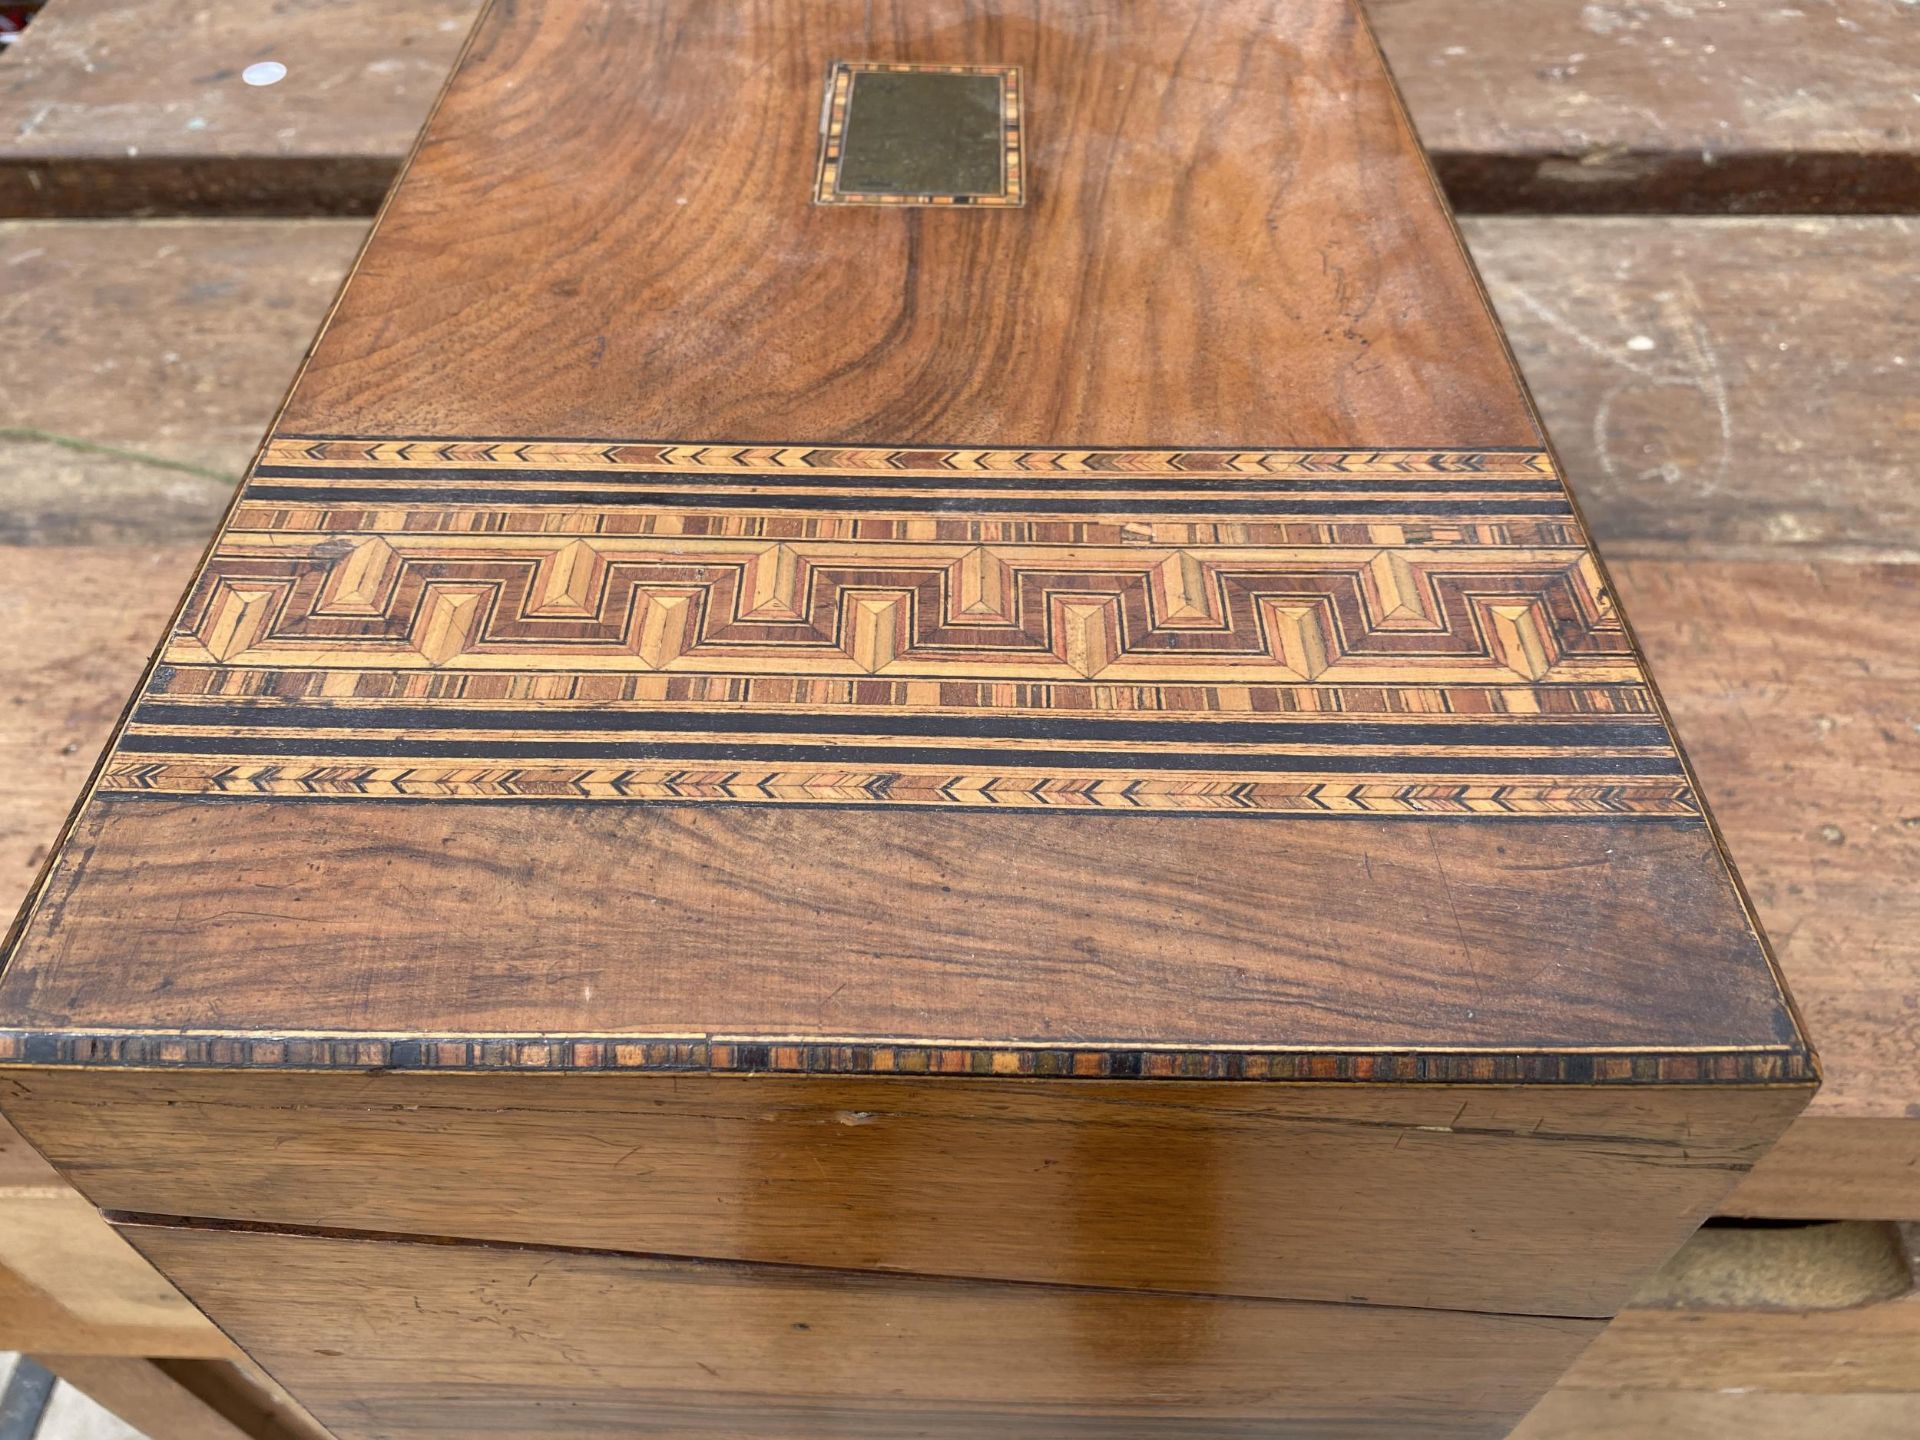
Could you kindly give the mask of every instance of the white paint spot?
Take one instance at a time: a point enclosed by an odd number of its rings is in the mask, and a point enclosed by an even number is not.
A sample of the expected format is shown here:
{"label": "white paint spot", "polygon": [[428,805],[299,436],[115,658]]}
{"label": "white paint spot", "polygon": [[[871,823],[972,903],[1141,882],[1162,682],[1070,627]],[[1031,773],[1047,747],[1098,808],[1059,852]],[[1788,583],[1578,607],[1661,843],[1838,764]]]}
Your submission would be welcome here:
{"label": "white paint spot", "polygon": [[248,86],[259,87],[270,86],[284,79],[288,72],[287,68],[283,63],[276,61],[263,61],[249,65],[243,70],[241,78]]}
{"label": "white paint spot", "polygon": [[1657,348],[1657,343],[1652,337],[1644,335],[1637,335],[1630,338],[1626,343],[1628,349],[1637,352],[1648,352]]}

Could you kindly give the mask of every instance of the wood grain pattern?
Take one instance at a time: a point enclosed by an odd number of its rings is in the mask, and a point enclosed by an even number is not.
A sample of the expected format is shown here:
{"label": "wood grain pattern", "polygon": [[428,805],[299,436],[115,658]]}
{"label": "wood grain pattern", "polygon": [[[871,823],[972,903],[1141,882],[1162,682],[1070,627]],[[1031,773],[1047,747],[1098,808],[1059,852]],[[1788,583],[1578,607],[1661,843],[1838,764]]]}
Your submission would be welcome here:
{"label": "wood grain pattern", "polygon": [[1830,1085],[1798,1125],[1790,1144],[1761,1165],[1728,1203],[1735,1214],[1873,1218],[1910,1214],[1920,1203],[1920,1094],[1911,995],[1920,978],[1912,873],[1920,858],[1920,755],[1907,636],[1919,617],[1909,474],[1920,458],[1919,431],[1895,422],[1912,387],[1902,377],[1920,349],[1913,307],[1884,301],[1905,291],[1910,220],[1472,221],[1467,232],[1619,584],[1714,810],[1821,1045]]}
{"label": "wood grain pattern", "polygon": [[[1494,1062],[1540,1051],[1588,1058],[1559,1078],[1591,1081],[1596,1048],[1652,1055],[1707,1047],[1771,1058],[1789,1076],[1797,1042],[1747,935],[1719,922],[1734,904],[1719,858],[1697,827],[1542,820],[1383,820],[1311,821],[742,808],[180,801],[103,796],[87,813],[47,887],[40,922],[5,974],[10,1060],[32,1060],[35,1033],[245,1036],[569,1037],[845,1044],[1215,1052],[1434,1051],[1432,1078],[1498,1080]],[[126,968],[127,929],[193,936],[192,965]],[[646,928],[604,901],[606,895],[634,896]],[[1437,1067],[1446,1050],[1469,1052],[1455,1072]],[[544,937],[535,964],[526,937]]]}
{"label": "wood grain pattern", "polygon": [[[1538,438],[1364,31],[1350,6],[1237,0],[1197,15],[1169,6],[1127,14],[1080,6],[873,7],[846,1],[772,15],[706,7],[536,6],[484,28],[284,420],[290,433],[1025,445],[1402,447],[1533,445]],[[1020,64],[1028,78],[1032,190],[1024,210],[989,213],[812,204],[821,81],[831,60]],[[562,124],[529,96],[560,78],[594,100]],[[1335,70],[1367,82],[1335,88],[1322,78]],[[605,155],[632,151],[634,166],[607,166]]]}
{"label": "wood grain pattern", "polygon": [[1834,1434],[1866,1440],[1904,1440],[1920,1423],[1920,1396],[1871,1394],[1812,1395],[1749,1393],[1727,1395],[1696,1392],[1561,1392],[1556,1390],[1523,1421],[1510,1440],[1622,1440],[1626,1437],[1683,1434],[1694,1440],[1797,1440],[1809,1434]]}
{"label": "wood grain pattern", "polygon": [[1771,1229],[1753,1232],[1745,1290],[1755,1299],[1752,1308],[1692,1305],[1674,1310],[1632,1309],[1620,1315],[1515,1432],[1515,1440],[1614,1440],[1618,1436],[1658,1434],[1788,1440],[1816,1433],[1895,1440],[1913,1432],[1920,1414],[1920,1290],[1873,1303],[1807,1310],[1808,1281],[1821,1279],[1778,1269],[1765,1258],[1766,1241],[1778,1237],[1784,1255],[1799,1247],[1795,1231]]}
{"label": "wood grain pattern", "polygon": [[88,1197],[108,1209],[661,1254],[1075,1284],[1591,1317],[1608,1315],[1697,1222],[1802,1102],[1802,1092],[1534,1086],[1446,1087],[759,1076],[431,1075],[133,1073],[62,1070],[0,1076],[0,1099]]}
{"label": "wood grain pattern", "polygon": [[[1911,640],[1920,618],[1920,574],[1908,565],[1750,563],[1672,567],[1632,563],[1622,568],[1622,588],[1653,603],[1644,640],[1654,661],[1685,658],[1691,684],[1670,696],[1683,735],[1696,736],[1695,760],[1780,954],[1818,997],[1810,1019],[1826,1045],[1855,1058],[1824,1107],[1826,1115],[1895,1120],[1911,1117],[1917,1076],[1905,1063],[1875,1064],[1866,1056],[1920,1054],[1920,1018],[1909,1001],[1920,981],[1920,895],[1910,881],[1920,870],[1920,659]],[[1738,697],[1738,722],[1727,717],[1723,696]]]}
{"label": "wood grain pattern", "polygon": [[234,1349],[168,1281],[156,1273],[118,1238],[92,1205],[62,1181],[0,1189],[0,1269],[13,1293],[0,1316],[0,1349],[63,1348],[76,1353],[115,1353],[230,1358]]}
{"label": "wood grain pattern", "polygon": [[[8,546],[0,549],[0,634],[6,637],[0,667],[10,708],[9,723],[0,730],[0,763],[14,776],[0,810],[0,912],[15,911],[34,881],[66,817],[137,684],[144,665],[198,559],[198,552],[180,548]],[[54,595],[69,594],[60,625],[43,623]],[[21,472],[9,465],[5,480]]]}
{"label": "wood grain pattern", "polygon": [[[1721,1212],[1733,1217],[1853,1218],[1917,1212],[1916,1176],[1920,1174],[1920,1138],[1911,1109],[1904,1113],[1865,1118],[1827,1112],[1803,1118],[1721,1204]],[[1899,1077],[1889,1076],[1880,1094],[1899,1101],[1909,1092]],[[1866,1036],[1857,1030],[1840,1038],[1857,1044]]]}
{"label": "wood grain pattern", "polygon": [[184,1276],[228,1327],[343,1440],[383,1437],[766,1436],[1000,1436],[1028,1431],[1145,1440],[1151,1437],[1503,1436],[1539,1386],[1568,1362],[1598,1327],[1589,1321],[941,1282],[484,1246],[432,1245],[136,1224],[125,1231],[157,1264]]}
{"label": "wood grain pattern", "polygon": [[181,1385],[153,1360],[129,1357],[35,1355],[38,1362],[101,1405],[115,1417],[138,1430],[150,1440],[257,1440]]}

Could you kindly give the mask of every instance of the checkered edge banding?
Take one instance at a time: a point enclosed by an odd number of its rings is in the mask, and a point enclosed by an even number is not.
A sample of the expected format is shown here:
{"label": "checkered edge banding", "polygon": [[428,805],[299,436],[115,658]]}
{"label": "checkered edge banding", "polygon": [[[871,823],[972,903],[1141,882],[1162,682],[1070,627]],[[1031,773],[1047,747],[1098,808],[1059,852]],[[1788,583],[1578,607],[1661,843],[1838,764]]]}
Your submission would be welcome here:
{"label": "checkered edge banding", "polygon": [[1702,1051],[1256,1050],[1111,1046],[1064,1047],[977,1043],[834,1039],[498,1035],[474,1037],[8,1031],[0,1034],[0,1066],[487,1072],[508,1071],[955,1076],[1071,1079],[1305,1081],[1476,1084],[1802,1084],[1817,1078],[1810,1056],[1796,1047]]}

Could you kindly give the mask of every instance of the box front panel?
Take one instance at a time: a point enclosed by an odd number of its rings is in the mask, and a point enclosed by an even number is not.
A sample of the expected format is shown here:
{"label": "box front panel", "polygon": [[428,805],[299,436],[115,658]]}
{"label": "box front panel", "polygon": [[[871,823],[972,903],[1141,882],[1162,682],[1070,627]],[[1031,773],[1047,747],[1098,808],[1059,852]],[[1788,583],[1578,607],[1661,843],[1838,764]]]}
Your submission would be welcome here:
{"label": "box front panel", "polygon": [[586,1437],[752,1437],[763,1440],[920,1436],[995,1440],[1029,1434],[1156,1440],[1172,1437],[1500,1437],[1597,1332],[1601,1322],[880,1277],[512,1248],[135,1225],[123,1230],[159,1266],[184,1280],[215,1319],[343,1440],[582,1440]]}
{"label": "box front panel", "polygon": [[1107,1287],[1588,1317],[1606,1316],[1693,1229],[1799,1107],[1804,1091],[1670,1087],[1481,1087],[732,1076],[44,1073],[0,1076],[8,1110],[90,1197],[108,1210],[732,1260]]}

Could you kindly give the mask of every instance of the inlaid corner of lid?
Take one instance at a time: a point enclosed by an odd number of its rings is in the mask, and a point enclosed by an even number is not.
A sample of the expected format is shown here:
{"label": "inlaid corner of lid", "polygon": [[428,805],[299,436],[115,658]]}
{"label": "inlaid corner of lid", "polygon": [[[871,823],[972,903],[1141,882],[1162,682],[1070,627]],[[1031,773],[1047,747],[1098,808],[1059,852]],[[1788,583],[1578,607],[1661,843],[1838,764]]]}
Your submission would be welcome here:
{"label": "inlaid corner of lid", "polygon": [[814,180],[814,200],[820,204],[992,207],[1022,207],[1027,190],[1021,70],[1009,66],[892,63],[842,60],[830,66],[822,109],[820,146]]}
{"label": "inlaid corner of lid", "polygon": [[249,478],[101,775],[102,790],[127,794],[871,806],[1301,816],[1698,816],[1697,802],[1557,475],[1539,450],[1029,449],[280,436]]}

